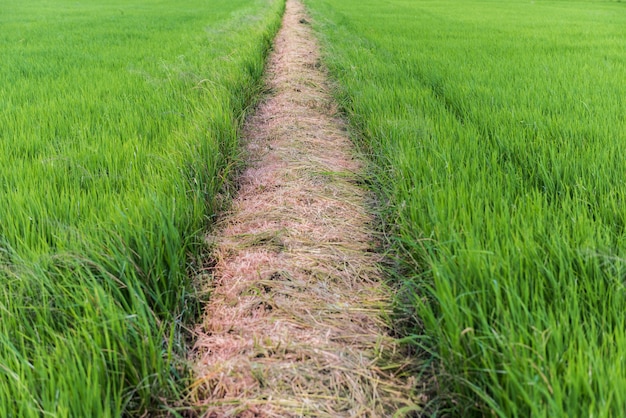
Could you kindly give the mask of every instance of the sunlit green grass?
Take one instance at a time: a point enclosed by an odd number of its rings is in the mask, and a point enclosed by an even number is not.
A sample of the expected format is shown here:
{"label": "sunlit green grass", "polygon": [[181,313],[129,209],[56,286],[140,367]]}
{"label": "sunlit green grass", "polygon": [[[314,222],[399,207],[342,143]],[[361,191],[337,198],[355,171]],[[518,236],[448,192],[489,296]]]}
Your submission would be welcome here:
{"label": "sunlit green grass", "polygon": [[244,111],[256,94],[266,52],[279,20],[281,0],[191,0],[183,4],[154,0],[83,2],[60,0],[0,0],[0,417],[70,416],[91,417],[133,415],[174,402],[187,375],[177,358],[183,346],[180,335],[180,321],[195,314],[186,264],[191,254],[198,251],[198,232],[207,225],[217,207],[215,196],[222,186],[237,153],[237,131]]}
{"label": "sunlit green grass", "polygon": [[326,61],[339,84],[339,96],[371,157],[393,250],[402,262],[395,272],[406,288],[401,303],[418,319],[408,338],[435,358],[439,408],[450,408],[454,415],[543,416],[621,416],[626,410],[626,301],[624,258],[626,254],[626,99],[626,4],[617,2],[539,1],[437,1],[309,0],[324,40]]}

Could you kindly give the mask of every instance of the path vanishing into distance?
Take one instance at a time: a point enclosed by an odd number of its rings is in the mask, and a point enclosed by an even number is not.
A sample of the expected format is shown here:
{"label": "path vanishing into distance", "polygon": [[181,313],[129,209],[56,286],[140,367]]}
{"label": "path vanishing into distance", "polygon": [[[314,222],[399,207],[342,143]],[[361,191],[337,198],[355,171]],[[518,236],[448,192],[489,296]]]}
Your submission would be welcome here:
{"label": "path vanishing into distance", "polygon": [[372,217],[369,212],[370,198],[367,190],[359,185],[362,164],[357,160],[348,135],[346,122],[339,117],[321,64],[318,46],[301,2],[288,0],[282,27],[276,38],[266,73],[266,95],[244,128],[247,168],[239,178],[240,188],[230,211],[222,217],[209,241],[214,245],[213,279],[207,284],[210,295],[203,322],[196,328],[197,340],[192,354],[197,376],[191,395],[196,405],[202,406],[206,417],[274,417],[297,416],[333,417],[348,416],[362,417],[407,416],[416,412],[425,400],[416,395],[417,382],[408,377],[409,357],[404,357],[389,334],[390,290],[382,283]]}

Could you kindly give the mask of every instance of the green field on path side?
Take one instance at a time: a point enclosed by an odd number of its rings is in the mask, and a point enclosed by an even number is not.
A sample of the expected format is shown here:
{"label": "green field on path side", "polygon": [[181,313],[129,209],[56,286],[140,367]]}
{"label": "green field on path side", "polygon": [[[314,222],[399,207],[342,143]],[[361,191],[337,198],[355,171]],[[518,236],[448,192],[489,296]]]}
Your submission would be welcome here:
{"label": "green field on path side", "polygon": [[147,412],[156,414],[176,405],[190,376],[179,356],[185,356],[180,324],[198,312],[187,269],[190,258],[200,250],[200,231],[209,224],[218,206],[216,198],[238,153],[238,129],[245,111],[257,94],[265,58],[284,5],[280,0],[190,0],[183,4],[158,0],[112,0],[105,2],[57,0],[0,0],[0,417],[78,417],[137,416]]}
{"label": "green field on path side", "polygon": [[307,0],[323,43],[325,61],[338,85],[337,96],[358,134],[356,140],[370,158],[373,180],[383,206],[381,210],[391,250],[398,260],[394,274],[403,286],[397,304],[416,319],[411,328],[402,330],[423,358],[425,373],[434,374],[429,409],[458,416],[491,415],[506,417],[620,417],[626,410],[626,81],[626,3],[605,1],[545,1]]}

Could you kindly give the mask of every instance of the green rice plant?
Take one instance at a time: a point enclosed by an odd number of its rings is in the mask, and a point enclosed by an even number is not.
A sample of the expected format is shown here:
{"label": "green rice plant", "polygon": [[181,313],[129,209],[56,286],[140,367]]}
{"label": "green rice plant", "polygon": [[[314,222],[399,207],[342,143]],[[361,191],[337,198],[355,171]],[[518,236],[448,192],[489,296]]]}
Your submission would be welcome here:
{"label": "green rice plant", "polygon": [[181,356],[184,346],[180,325],[196,314],[187,264],[190,256],[199,251],[199,232],[209,224],[217,208],[216,194],[222,189],[238,153],[238,129],[247,109],[258,93],[265,57],[280,20],[283,4],[280,0],[190,0],[183,5],[157,0],[142,0],[97,2],[0,0],[0,417],[71,416],[113,416],[172,412],[188,377]]}
{"label": "green rice plant", "polygon": [[435,375],[438,385],[432,408],[458,415],[535,416],[621,416],[626,410],[626,290],[625,285],[626,229],[626,171],[624,144],[626,140],[626,65],[624,43],[626,12],[622,3],[570,1],[388,1],[307,1],[324,41],[325,59],[338,84],[338,97],[359,134],[357,141],[370,158],[392,252],[397,258],[395,275],[404,287],[398,303],[415,319],[413,328],[406,330],[407,339],[423,349],[438,366]]}

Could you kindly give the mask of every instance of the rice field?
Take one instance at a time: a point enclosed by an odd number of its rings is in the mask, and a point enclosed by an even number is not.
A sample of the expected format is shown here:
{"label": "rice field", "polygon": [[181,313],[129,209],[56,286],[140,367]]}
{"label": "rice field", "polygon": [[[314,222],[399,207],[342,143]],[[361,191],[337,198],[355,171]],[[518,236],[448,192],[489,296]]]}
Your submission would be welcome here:
{"label": "rice field", "polygon": [[423,379],[430,379],[428,412],[456,416],[545,417],[620,417],[626,410],[626,202],[626,4],[618,1],[545,1],[307,0],[324,43],[325,61],[338,84],[337,95],[356,132],[355,140],[371,160],[371,179],[382,203],[381,214],[394,263],[391,270],[404,290],[398,295],[398,308],[414,320],[403,330],[406,342],[415,346],[423,364]]}
{"label": "rice field", "polygon": [[185,347],[183,325],[199,313],[197,298],[190,283],[192,261],[202,248],[199,232],[208,226],[224,198],[217,196],[237,160],[239,126],[247,108],[257,96],[265,57],[284,6],[280,0],[189,0],[182,5],[160,0],[112,0],[105,2],[57,0],[0,0],[0,417],[102,417],[174,414],[190,374],[184,363]]}
{"label": "rice field", "polygon": [[[398,328],[421,362],[418,380],[428,386],[426,411],[431,415],[520,417],[621,416],[626,409],[626,159],[626,4],[616,1],[305,0],[324,45],[325,61],[337,83],[337,96],[354,129],[354,140],[371,162],[368,180],[378,194],[383,231],[388,239],[389,271],[401,288],[397,298]],[[182,6],[161,0],[112,0],[100,3],[63,0],[0,0],[0,417],[175,415],[183,412],[190,372],[184,358],[187,345],[184,328],[200,313],[200,296],[193,290],[194,260],[203,249],[201,234],[227,199],[223,189],[238,160],[238,130],[247,110],[258,95],[264,60],[284,6],[281,0],[190,0]]]}

